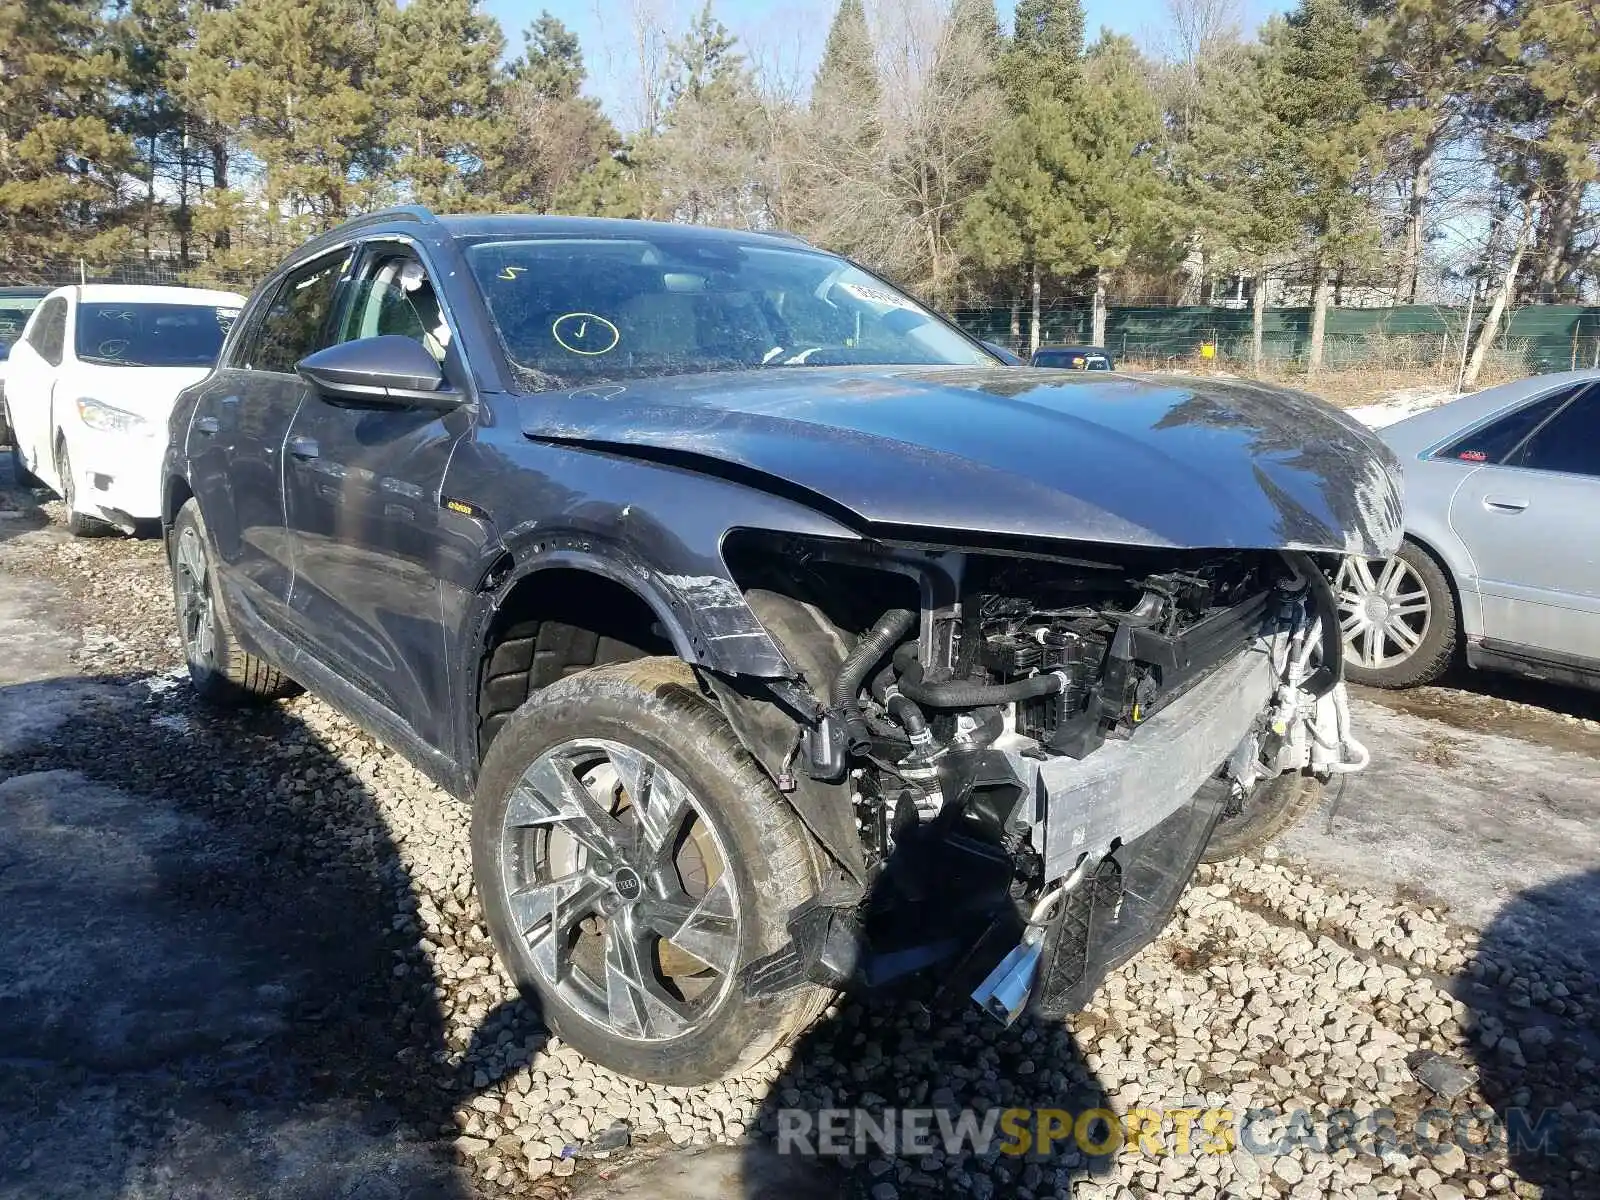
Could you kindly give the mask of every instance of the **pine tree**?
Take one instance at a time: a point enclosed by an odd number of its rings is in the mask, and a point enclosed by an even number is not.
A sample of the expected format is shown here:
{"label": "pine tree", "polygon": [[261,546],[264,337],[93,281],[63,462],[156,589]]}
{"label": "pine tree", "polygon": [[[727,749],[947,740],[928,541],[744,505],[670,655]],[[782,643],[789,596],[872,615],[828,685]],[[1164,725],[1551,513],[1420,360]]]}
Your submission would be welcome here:
{"label": "pine tree", "polygon": [[808,109],[799,116],[790,149],[797,185],[790,190],[788,221],[829,247],[848,254],[871,257],[883,211],[863,199],[863,180],[884,175],[882,97],[875,50],[861,0],[843,0],[836,12],[812,87]]}
{"label": "pine tree", "polygon": [[1416,302],[1434,170],[1441,150],[1463,135],[1485,63],[1483,49],[1494,36],[1499,14],[1479,0],[1360,0],[1360,14],[1367,19],[1364,33],[1373,93],[1392,113],[1390,150],[1391,172],[1403,201],[1395,276],[1396,301],[1403,303]]}
{"label": "pine tree", "polygon": [[[181,265],[189,266],[189,208],[191,177],[188,149],[189,118],[172,86],[176,53],[193,38],[193,29],[185,0],[134,0],[110,27],[110,41],[119,60],[122,99],[115,113],[116,127],[130,138],[137,159],[133,172],[145,188],[139,220],[144,253],[148,258],[156,242],[169,226],[179,239]],[[165,197],[176,190],[177,202],[169,212]]]}
{"label": "pine tree", "polygon": [[1506,45],[1514,45],[1525,80],[1520,108],[1509,107],[1500,114],[1514,124],[1507,142],[1521,141],[1530,162],[1522,169],[1528,174],[1537,173],[1539,194],[1543,197],[1537,252],[1522,288],[1542,300],[1567,287],[1586,254],[1578,242],[1587,224],[1591,230],[1597,224],[1589,194],[1600,173],[1600,22],[1600,7],[1560,0],[1529,0],[1520,7],[1521,19],[1514,32],[1504,36]]}
{"label": "pine tree", "polygon": [[504,40],[497,22],[483,12],[478,0],[410,0],[386,26],[390,32],[380,64],[386,76],[386,135],[394,149],[394,171],[414,200],[437,210],[449,211],[496,206],[492,185],[508,130],[499,118],[500,60]]}
{"label": "pine tree", "polygon": [[1193,95],[1172,160],[1177,194],[1191,242],[1208,271],[1233,270],[1249,273],[1253,280],[1252,365],[1261,368],[1265,307],[1270,273],[1299,242],[1296,180],[1282,136],[1264,103],[1262,57],[1257,49],[1240,46],[1203,57],[1195,66]]}
{"label": "pine tree", "polygon": [[1006,84],[1014,105],[1020,109],[1028,98],[1045,89],[1065,98],[1076,82],[1084,50],[1085,18],[1082,0],[1018,0],[1015,11],[1013,36],[1005,70]]}
{"label": "pine tree", "polygon": [[562,22],[545,9],[524,32],[524,53],[510,68],[511,78],[541,96],[553,100],[565,100],[576,96],[586,75],[579,38]]}
{"label": "pine tree", "polygon": [[682,221],[756,228],[771,223],[763,181],[767,167],[763,105],[736,39],[713,14],[709,1],[693,19],[685,35],[671,43],[673,70],[668,90],[669,102],[660,134],[642,140],[633,148],[638,162],[650,176],[655,208],[651,215]]}
{"label": "pine tree", "polygon": [[835,14],[812,88],[811,105],[813,112],[827,113],[831,120],[845,119],[855,125],[866,122],[866,126],[852,131],[860,136],[874,136],[879,114],[880,88],[874,48],[862,0],[842,0]]}
{"label": "pine tree", "polygon": [[[387,25],[397,19],[393,0],[242,0],[235,9],[206,13],[200,22],[196,48],[186,56],[190,89],[204,118],[235,131],[240,146],[260,165],[263,205],[258,210],[267,242],[293,243],[352,214],[393,198],[380,60]],[[259,253],[237,246],[241,264],[269,259],[278,251]],[[239,210],[236,195],[209,197],[212,207]]]}
{"label": "pine tree", "polygon": [[0,246],[16,271],[37,271],[47,260],[66,255],[98,256],[128,246],[123,182],[134,163],[131,144],[112,126],[108,82],[117,76],[117,63],[107,44],[101,5],[83,0],[0,0]]}
{"label": "pine tree", "polygon": [[1336,269],[1368,264],[1376,254],[1379,220],[1369,187],[1382,166],[1382,149],[1395,123],[1371,92],[1360,20],[1346,0],[1302,0],[1288,17],[1268,24],[1265,39],[1264,101],[1293,182],[1313,309],[1308,368],[1313,374],[1321,368],[1330,284]]}
{"label": "pine tree", "polygon": [[1034,302],[1031,345],[1039,345],[1039,295],[1042,275],[1063,280],[1088,275],[1094,284],[1094,324],[1096,337],[1104,338],[1106,281],[1141,246],[1158,244],[1169,235],[1164,225],[1169,211],[1157,165],[1163,125],[1160,107],[1145,81],[1146,73],[1131,42],[1121,37],[1105,37],[1086,58],[1081,78],[1068,99],[1048,92],[1032,95],[996,145],[993,170],[983,188],[969,203],[962,232],[977,262],[991,271],[1026,269]]}
{"label": "pine tree", "polygon": [[702,8],[694,17],[686,34],[671,44],[671,55],[677,69],[668,89],[669,106],[684,100],[699,101],[719,90],[726,91],[738,88],[748,82],[748,69],[737,47],[737,39],[713,13],[710,0],[706,0]]}
{"label": "pine tree", "polygon": [[647,216],[657,209],[659,201],[652,189],[652,180],[624,148],[605,157],[561,187],[553,198],[550,211],[578,215],[637,219]]}
{"label": "pine tree", "polygon": [[555,210],[599,215],[639,215],[632,169],[622,160],[613,158],[621,139],[594,99],[579,94],[586,73],[578,38],[561,21],[544,11],[524,33],[525,53],[511,65],[504,95],[505,119],[509,127],[502,154],[503,166],[496,187],[503,202],[537,211]]}

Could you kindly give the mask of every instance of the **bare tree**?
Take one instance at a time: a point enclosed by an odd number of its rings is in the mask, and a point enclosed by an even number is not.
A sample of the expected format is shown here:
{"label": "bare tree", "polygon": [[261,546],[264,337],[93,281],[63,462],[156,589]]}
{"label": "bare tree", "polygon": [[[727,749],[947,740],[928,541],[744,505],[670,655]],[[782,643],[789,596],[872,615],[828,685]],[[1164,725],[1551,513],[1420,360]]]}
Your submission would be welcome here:
{"label": "bare tree", "polygon": [[1143,40],[1151,51],[1159,57],[1192,71],[1214,47],[1240,42],[1244,25],[1241,0],[1166,0],[1164,7],[1166,19],[1158,29],[1148,32]]}
{"label": "bare tree", "polygon": [[1463,388],[1474,387],[1498,331],[1500,323],[1513,296],[1524,257],[1528,250],[1533,232],[1538,222],[1539,197],[1536,192],[1523,203],[1523,212],[1504,272],[1473,347],[1472,354],[1462,381]]}

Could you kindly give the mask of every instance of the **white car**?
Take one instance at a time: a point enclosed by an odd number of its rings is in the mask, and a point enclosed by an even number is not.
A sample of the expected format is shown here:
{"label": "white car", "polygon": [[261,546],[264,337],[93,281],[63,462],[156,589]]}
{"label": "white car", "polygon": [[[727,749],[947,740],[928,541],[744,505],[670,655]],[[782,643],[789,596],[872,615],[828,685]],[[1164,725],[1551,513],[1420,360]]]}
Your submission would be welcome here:
{"label": "white car", "polygon": [[5,392],[18,483],[47,485],[65,501],[72,533],[93,533],[105,522],[131,532],[137,522],[159,519],[161,512],[161,466],[166,445],[167,421],[178,392],[209,374],[227,331],[245,302],[233,292],[162,286],[85,285],[56,288],[33,312],[20,340],[10,350]]}

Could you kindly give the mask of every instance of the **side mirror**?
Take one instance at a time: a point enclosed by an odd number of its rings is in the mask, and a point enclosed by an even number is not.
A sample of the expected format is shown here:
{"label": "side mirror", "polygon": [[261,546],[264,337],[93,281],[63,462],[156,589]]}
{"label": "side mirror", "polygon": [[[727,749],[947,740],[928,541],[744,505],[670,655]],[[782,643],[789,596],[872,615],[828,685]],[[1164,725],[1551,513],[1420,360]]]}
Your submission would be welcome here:
{"label": "side mirror", "polygon": [[311,354],[296,364],[297,373],[324,396],[358,405],[387,408],[422,408],[449,409],[462,403],[462,393],[446,387],[444,375],[434,357],[418,342],[406,336],[389,334],[337,344]]}
{"label": "side mirror", "polygon": [[1013,366],[1024,365],[1023,359],[1014,352],[1000,344],[985,340],[981,342],[982,346],[1006,365]]}

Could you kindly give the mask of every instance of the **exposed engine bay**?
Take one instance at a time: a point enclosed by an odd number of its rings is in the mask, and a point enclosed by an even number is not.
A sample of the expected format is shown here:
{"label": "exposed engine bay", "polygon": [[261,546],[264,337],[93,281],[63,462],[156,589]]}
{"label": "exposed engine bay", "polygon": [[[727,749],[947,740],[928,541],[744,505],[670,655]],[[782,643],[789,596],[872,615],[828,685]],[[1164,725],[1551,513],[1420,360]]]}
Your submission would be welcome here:
{"label": "exposed engine bay", "polygon": [[[917,549],[863,550],[796,542],[782,554],[784,580],[765,582],[763,620],[800,663],[820,703],[787,758],[813,781],[845,785],[867,883],[863,897],[795,915],[793,953],[764,965],[774,986],[795,969],[822,983],[881,985],[938,966],[943,979],[1007,1023],[1029,1009],[1055,1016],[1083,1005],[1104,974],[1160,932],[1218,822],[1237,819],[1263,787],[1287,772],[1326,778],[1365,767],[1367,752],[1352,736],[1340,670],[1336,607],[1324,565],[1296,552],[1112,550],[1106,561]],[[768,621],[778,594],[798,602],[811,620]],[[808,652],[795,644],[806,627],[820,630]]]}

